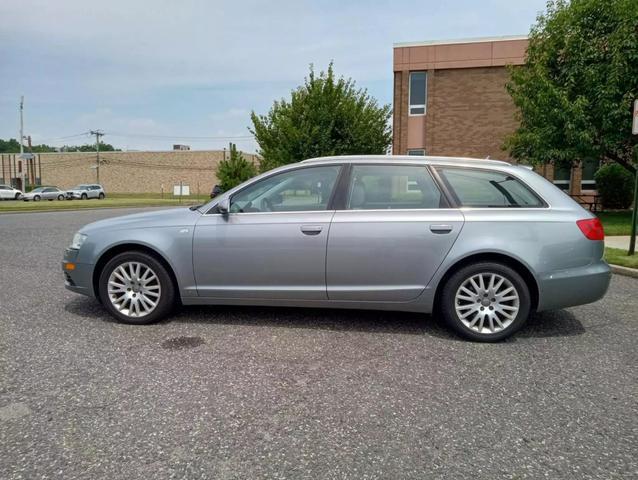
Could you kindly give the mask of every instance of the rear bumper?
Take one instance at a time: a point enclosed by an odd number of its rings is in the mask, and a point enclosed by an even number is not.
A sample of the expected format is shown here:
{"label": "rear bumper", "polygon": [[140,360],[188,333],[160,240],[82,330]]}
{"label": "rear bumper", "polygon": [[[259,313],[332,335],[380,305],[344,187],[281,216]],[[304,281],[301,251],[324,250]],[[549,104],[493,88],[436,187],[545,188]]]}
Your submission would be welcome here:
{"label": "rear bumper", "polygon": [[608,289],[611,278],[611,270],[608,264],[602,259],[587,266],[549,273],[539,277],[539,300],[538,311],[556,309],[585,304],[595,302],[604,296]]}
{"label": "rear bumper", "polygon": [[[61,265],[64,275],[65,288],[73,292],[93,297],[95,296],[93,289],[92,279],[94,264],[76,263],[77,254],[77,250],[69,249],[65,249],[64,258]],[[68,270],[64,267],[69,263],[73,263],[76,267],[72,270]]]}

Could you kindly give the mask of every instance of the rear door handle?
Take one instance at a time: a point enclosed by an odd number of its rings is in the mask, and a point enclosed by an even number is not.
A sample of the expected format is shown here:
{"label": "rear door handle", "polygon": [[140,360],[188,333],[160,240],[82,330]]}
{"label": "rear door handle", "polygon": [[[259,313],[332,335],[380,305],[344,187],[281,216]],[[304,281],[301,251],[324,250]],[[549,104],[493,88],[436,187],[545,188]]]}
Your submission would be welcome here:
{"label": "rear door handle", "polygon": [[443,234],[450,233],[453,229],[452,225],[442,224],[434,224],[430,225],[430,230],[434,233],[439,234]]}
{"label": "rear door handle", "polygon": [[319,225],[302,225],[300,228],[302,233],[306,235],[310,235],[312,236],[317,235],[322,232],[323,227]]}

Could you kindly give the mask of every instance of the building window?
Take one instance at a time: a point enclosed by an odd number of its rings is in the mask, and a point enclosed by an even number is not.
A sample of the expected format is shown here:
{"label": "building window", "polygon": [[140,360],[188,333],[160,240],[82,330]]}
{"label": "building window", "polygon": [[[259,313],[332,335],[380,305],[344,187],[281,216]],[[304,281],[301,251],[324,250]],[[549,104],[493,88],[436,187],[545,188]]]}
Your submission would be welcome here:
{"label": "building window", "polygon": [[600,164],[599,160],[593,159],[584,160],[582,166],[582,171],[581,190],[596,190],[596,185],[594,177],[596,172],[599,168]]}
{"label": "building window", "polygon": [[408,149],[407,154],[410,156],[425,156],[425,150],[423,149]]}
{"label": "building window", "polygon": [[427,86],[427,73],[423,71],[419,72],[410,72],[409,81],[409,115],[424,115],[426,112]]}
{"label": "building window", "polygon": [[555,167],[554,172],[554,179],[553,183],[560,189],[569,191],[570,187],[571,175],[571,167]]}

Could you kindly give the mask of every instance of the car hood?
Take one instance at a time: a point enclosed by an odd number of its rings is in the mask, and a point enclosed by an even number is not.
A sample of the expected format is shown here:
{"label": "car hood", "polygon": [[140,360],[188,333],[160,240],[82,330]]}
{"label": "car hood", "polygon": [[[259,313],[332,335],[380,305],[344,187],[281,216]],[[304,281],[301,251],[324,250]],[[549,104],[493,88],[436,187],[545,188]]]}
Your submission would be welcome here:
{"label": "car hood", "polygon": [[199,211],[182,207],[141,213],[122,216],[94,222],[83,227],[80,232],[88,235],[92,233],[104,230],[122,229],[153,228],[187,226],[193,226],[202,215]]}

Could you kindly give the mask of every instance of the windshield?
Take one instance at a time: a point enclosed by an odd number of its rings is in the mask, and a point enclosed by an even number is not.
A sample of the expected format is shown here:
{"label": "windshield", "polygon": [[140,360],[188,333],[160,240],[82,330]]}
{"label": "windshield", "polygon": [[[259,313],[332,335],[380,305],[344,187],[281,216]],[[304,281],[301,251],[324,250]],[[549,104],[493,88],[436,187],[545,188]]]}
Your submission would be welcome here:
{"label": "windshield", "polygon": [[34,192],[42,192],[44,189],[44,187],[41,187],[31,190],[32,194]]}
{"label": "windshield", "polygon": [[88,185],[79,185],[72,187],[72,190],[86,190],[88,189]]}

